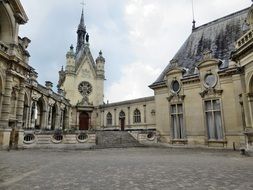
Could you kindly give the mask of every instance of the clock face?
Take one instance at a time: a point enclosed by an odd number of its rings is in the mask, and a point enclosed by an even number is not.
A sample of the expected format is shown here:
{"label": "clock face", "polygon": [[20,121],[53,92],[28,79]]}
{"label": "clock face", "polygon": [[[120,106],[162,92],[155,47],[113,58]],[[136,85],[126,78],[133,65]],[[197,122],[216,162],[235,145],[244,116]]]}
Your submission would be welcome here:
{"label": "clock face", "polygon": [[81,82],[78,86],[78,89],[79,93],[83,96],[87,96],[91,94],[92,90],[92,86],[89,82],[85,81]]}

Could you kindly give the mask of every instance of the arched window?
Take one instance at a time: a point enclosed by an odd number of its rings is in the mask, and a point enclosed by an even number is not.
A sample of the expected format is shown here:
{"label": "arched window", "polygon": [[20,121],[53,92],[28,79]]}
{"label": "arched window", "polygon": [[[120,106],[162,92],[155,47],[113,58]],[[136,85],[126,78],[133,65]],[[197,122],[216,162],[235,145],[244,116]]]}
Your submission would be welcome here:
{"label": "arched window", "polygon": [[133,119],[134,123],[141,123],[141,113],[137,108],[134,112]]}
{"label": "arched window", "polygon": [[109,111],[109,114],[108,112],[106,118],[107,120],[107,125],[112,125],[112,115]]}

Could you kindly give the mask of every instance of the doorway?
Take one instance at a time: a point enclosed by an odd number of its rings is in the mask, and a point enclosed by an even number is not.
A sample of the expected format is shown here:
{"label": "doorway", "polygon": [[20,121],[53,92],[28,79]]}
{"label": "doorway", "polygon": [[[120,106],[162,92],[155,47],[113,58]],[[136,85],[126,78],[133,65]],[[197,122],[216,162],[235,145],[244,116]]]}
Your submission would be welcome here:
{"label": "doorway", "polygon": [[124,131],[125,127],[125,114],[122,110],[119,115],[119,119],[120,123],[121,131]]}
{"label": "doorway", "polygon": [[89,119],[90,121],[89,114],[86,112],[81,112],[79,116],[79,130],[88,130],[89,128]]}

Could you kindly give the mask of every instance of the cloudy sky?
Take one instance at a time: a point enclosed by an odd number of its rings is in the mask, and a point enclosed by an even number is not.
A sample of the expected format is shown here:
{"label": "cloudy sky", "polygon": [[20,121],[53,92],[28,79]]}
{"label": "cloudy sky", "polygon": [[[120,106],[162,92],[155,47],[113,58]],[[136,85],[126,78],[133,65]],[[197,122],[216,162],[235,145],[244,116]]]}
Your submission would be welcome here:
{"label": "cloudy sky", "polygon": [[[192,23],[192,7],[191,0],[86,0],[85,13],[85,22],[90,38],[90,47],[95,60],[101,48],[106,61],[105,101],[113,102],[153,95],[153,91],[147,87],[156,79],[191,32]],[[39,74],[39,82],[43,84],[45,80],[51,80],[56,87],[58,79],[58,72],[63,64],[65,66],[65,55],[71,44],[76,45],[76,31],[79,23],[82,5],[79,3],[83,0],[21,0],[29,19],[28,23],[20,28],[20,35],[29,37],[32,41],[29,47],[30,55],[31,53],[30,63],[36,70]],[[195,18],[197,22],[197,26],[242,9],[251,5],[251,0],[194,0]]]}

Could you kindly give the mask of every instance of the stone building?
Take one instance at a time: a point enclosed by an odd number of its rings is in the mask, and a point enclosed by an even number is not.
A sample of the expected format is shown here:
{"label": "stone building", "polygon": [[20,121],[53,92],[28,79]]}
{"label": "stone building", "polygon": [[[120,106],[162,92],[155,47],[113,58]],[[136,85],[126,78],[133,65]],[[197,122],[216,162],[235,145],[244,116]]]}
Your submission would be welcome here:
{"label": "stone building", "polygon": [[156,128],[160,133],[161,141],[167,142],[171,144],[187,144],[189,145],[238,148],[245,145],[245,134],[247,138],[248,146],[252,144],[252,105],[251,100],[252,78],[252,19],[252,13],[253,7],[250,7],[198,27],[193,26],[192,32],[188,38],[155,82],[150,86],[154,91],[155,95],[156,123]]}
{"label": "stone building", "polygon": [[61,94],[54,93],[52,90],[52,82],[47,81],[45,87],[37,83],[37,73],[29,64],[29,53],[27,50],[30,40],[26,37],[22,38],[18,36],[19,32],[19,26],[26,23],[28,20],[27,16],[19,0],[14,0],[12,1],[0,1],[0,147],[5,148],[11,146],[22,146],[23,140],[24,130],[52,130],[54,129],[68,127],[69,101],[64,98]]}
{"label": "stone building", "polygon": [[[77,44],[75,50],[72,44],[66,55],[66,66],[59,71],[58,93],[52,92],[52,83],[47,81],[44,87],[36,82],[37,74],[33,68],[28,64],[29,54],[26,49],[30,41],[27,37],[18,37],[18,26],[27,22],[27,17],[19,0],[13,1],[0,1],[0,95],[0,144],[2,148],[12,144],[18,146],[27,141],[27,137],[33,139],[34,136],[27,136],[27,131],[31,131],[37,135],[37,142],[50,143],[84,143],[88,142],[95,143],[96,136],[95,131],[127,131],[135,138],[140,141],[147,139],[153,142],[159,141],[172,146],[195,146],[232,148],[236,149],[243,147],[253,150],[253,94],[253,53],[252,49],[253,43],[253,6],[218,19],[198,27],[193,23],[192,32],[188,38],[155,82],[149,86],[154,92],[154,96],[108,104],[103,102],[105,73],[105,59],[100,51],[98,57],[94,60],[89,47],[89,35],[86,29],[83,12],[77,30]],[[52,135],[57,131],[64,131],[72,129],[72,133],[52,140]],[[46,135],[45,131],[52,131]],[[25,140],[21,139],[25,133]]]}

